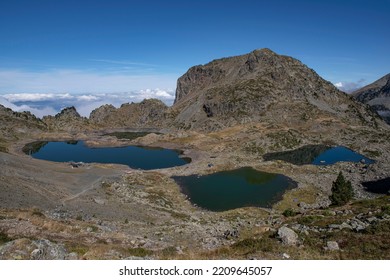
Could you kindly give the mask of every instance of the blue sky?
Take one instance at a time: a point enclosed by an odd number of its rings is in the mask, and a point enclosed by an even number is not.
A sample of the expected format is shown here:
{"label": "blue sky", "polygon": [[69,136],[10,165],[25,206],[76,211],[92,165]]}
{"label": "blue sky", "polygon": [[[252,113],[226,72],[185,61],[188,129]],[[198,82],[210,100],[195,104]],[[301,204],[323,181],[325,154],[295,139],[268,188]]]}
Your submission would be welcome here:
{"label": "blue sky", "polygon": [[267,47],[280,54],[292,56],[300,60],[326,79],[351,88],[369,83],[390,72],[390,31],[388,17],[390,10],[390,0],[374,1],[314,1],[263,1],[259,0],[217,1],[208,0],[186,1],[131,1],[117,0],[95,1],[1,0],[0,5],[0,94],[12,102],[12,94],[31,93],[68,93],[73,94],[154,91],[158,88],[166,92],[166,102],[172,101],[177,79],[191,66],[206,63],[216,58],[243,54],[258,48]]}

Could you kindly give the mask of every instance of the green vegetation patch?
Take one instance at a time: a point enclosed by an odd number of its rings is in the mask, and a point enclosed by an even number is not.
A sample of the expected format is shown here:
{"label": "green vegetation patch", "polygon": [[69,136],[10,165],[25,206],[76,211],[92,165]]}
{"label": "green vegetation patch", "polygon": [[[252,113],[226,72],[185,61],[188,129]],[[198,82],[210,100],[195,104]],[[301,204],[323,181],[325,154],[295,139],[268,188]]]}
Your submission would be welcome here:
{"label": "green vegetation patch", "polygon": [[149,196],[147,198],[151,204],[162,206],[162,207],[173,208],[173,203],[165,197],[165,193],[163,191],[159,190],[154,190],[152,191],[148,191]]}
{"label": "green vegetation patch", "polygon": [[382,152],[374,150],[367,150],[367,149],[363,151],[368,157],[377,157],[381,156]]}
{"label": "green vegetation patch", "polygon": [[252,143],[248,143],[243,149],[246,153],[251,154],[259,155],[263,155],[265,152],[263,147],[254,142],[250,142]]}
{"label": "green vegetation patch", "polygon": [[276,251],[278,246],[277,241],[276,239],[269,236],[262,236],[264,237],[258,239],[252,238],[244,239],[233,244],[231,247],[232,250],[241,255],[245,255],[257,252],[269,252]]}
{"label": "green vegetation patch", "polygon": [[305,216],[298,218],[297,222],[300,224],[307,225],[312,225],[317,224],[317,222],[324,218],[322,216],[314,215],[308,215],[306,216]]}
{"label": "green vegetation patch", "polygon": [[71,245],[68,249],[69,252],[73,252],[76,253],[81,256],[85,255],[88,251],[89,249],[88,247],[78,244],[74,244],[76,245]]}
{"label": "green vegetation patch", "polygon": [[130,248],[127,250],[130,255],[138,257],[142,257],[142,258],[153,254],[153,251],[143,248]]}
{"label": "green vegetation patch", "polygon": [[161,250],[160,254],[160,258],[163,259],[167,259],[172,258],[177,255],[177,251],[175,247],[171,246],[167,247]]}
{"label": "green vegetation patch", "polygon": [[386,214],[390,215],[390,195],[386,195],[378,198],[362,200],[353,202],[351,205],[355,212],[367,212],[371,211],[371,212],[375,211],[379,209],[381,210],[380,216]]}
{"label": "green vegetation patch", "polygon": [[306,202],[304,203],[310,204],[315,203],[318,190],[315,186],[310,185],[304,187],[296,188],[286,192],[283,196],[283,199],[277,203],[272,208],[281,212],[285,211],[286,209],[299,210],[298,206],[300,202]]}
{"label": "green vegetation patch", "polygon": [[297,136],[290,130],[286,131],[281,131],[267,134],[268,137],[272,139],[273,143],[273,149],[276,150],[283,148],[291,149],[296,147],[297,146],[301,143],[301,140],[297,138]]}
{"label": "green vegetation patch", "polygon": [[282,214],[284,215],[282,216],[288,217],[292,217],[297,215],[298,213],[292,209],[291,208],[287,208],[289,209],[284,210]]}

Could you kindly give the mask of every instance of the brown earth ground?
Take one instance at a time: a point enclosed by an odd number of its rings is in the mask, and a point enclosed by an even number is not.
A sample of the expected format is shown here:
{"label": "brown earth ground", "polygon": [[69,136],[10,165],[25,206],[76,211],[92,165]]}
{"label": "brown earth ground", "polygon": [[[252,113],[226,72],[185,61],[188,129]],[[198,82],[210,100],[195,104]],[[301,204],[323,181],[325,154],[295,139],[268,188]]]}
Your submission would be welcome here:
{"label": "brown earth ground", "polygon": [[[8,153],[0,152],[0,259],[60,258],[71,259],[121,259],[125,258],[198,259],[232,258],[237,259],[278,259],[282,258],[305,259],[390,259],[389,222],[387,216],[390,209],[388,196],[379,197],[364,191],[359,182],[389,177],[390,145],[386,139],[390,139],[388,130],[378,132],[360,127],[351,128],[332,126],[325,134],[319,127],[316,133],[301,134],[289,127],[268,127],[263,124],[247,124],[209,133],[161,130],[162,134],[149,134],[131,141],[119,140],[112,136],[101,136],[108,131],[88,133],[44,133],[7,145]],[[193,206],[180,191],[179,187],[170,176],[178,175],[205,174],[244,166],[249,166],[262,171],[285,174],[298,183],[298,187],[284,194],[284,198],[270,209],[244,208],[221,212],[211,212]],[[111,164],[86,164],[78,168],[73,168],[67,163],[57,163],[30,158],[21,151],[24,144],[38,140],[72,140],[85,140],[89,146],[115,146],[138,145],[172,148],[183,150],[186,157],[191,157],[192,163],[183,166],[149,171],[134,170],[126,166]],[[366,169],[359,163],[338,163],[330,166],[294,165],[280,161],[264,162],[261,156],[266,152],[290,149],[307,144],[336,144],[346,146],[375,159],[376,163]],[[328,208],[330,189],[340,170],[353,184],[356,201],[345,206]],[[295,225],[306,225],[308,229],[299,233],[300,244],[296,246],[285,246],[275,237],[277,229],[284,225]],[[329,224],[339,224],[363,214],[365,218],[378,217],[380,223],[372,223],[360,232],[346,229],[337,231],[329,230]],[[340,250],[334,251],[325,249],[328,240],[335,240],[340,244]],[[289,208],[295,213],[293,217],[286,217],[281,213]],[[237,236],[226,236],[227,232],[239,231]]]}

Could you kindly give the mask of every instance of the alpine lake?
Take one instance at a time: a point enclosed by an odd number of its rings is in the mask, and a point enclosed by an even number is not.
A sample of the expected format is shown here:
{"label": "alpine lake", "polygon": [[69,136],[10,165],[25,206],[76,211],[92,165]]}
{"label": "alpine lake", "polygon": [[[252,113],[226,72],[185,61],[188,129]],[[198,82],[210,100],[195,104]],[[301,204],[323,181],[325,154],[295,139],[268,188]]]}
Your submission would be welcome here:
{"label": "alpine lake", "polygon": [[[176,176],[172,177],[179,186],[181,190],[193,204],[204,209],[212,211],[224,211],[244,207],[270,207],[281,199],[285,191],[295,188],[298,184],[290,178],[281,174],[261,172],[250,167],[244,167],[238,169],[218,172],[207,175]],[[188,164],[192,160],[181,156],[181,151],[161,148],[154,148],[134,146],[118,147],[106,147],[92,148],[85,145],[83,141],[51,142],[40,141],[31,143],[24,147],[23,151],[34,158],[58,162],[111,163],[127,165],[134,169],[148,170],[173,167]],[[263,160],[283,160],[297,165],[308,164],[320,165],[325,164],[332,164],[338,161],[363,161],[370,165],[373,161],[344,147],[314,146],[305,146],[296,150],[279,153],[265,154]]]}
{"label": "alpine lake", "polygon": [[374,161],[354,151],[342,146],[331,147],[323,145],[307,145],[300,148],[293,150],[282,152],[269,153],[264,155],[263,157],[265,161],[280,160],[285,161],[291,163],[295,165],[303,165],[307,164],[318,165],[329,165],[334,164],[338,162],[361,162],[366,164],[370,164],[374,163]]}
{"label": "alpine lake", "polygon": [[118,147],[106,147],[92,148],[85,145],[83,141],[68,141],[66,142],[34,142],[27,145],[22,149],[25,153],[30,155],[34,158],[58,162],[71,162],[76,163],[80,162],[87,163],[110,163],[127,165],[134,169],[148,170],[166,168],[187,164],[191,161],[189,158],[181,157],[181,152],[177,150],[134,146]]}

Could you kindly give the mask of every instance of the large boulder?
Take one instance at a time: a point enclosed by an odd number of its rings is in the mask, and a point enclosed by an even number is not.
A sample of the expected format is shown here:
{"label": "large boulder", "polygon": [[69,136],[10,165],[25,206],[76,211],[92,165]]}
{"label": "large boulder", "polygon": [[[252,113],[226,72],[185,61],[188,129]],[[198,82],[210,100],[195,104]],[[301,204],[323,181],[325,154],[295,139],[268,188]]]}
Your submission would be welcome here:
{"label": "large boulder", "polygon": [[283,244],[288,245],[297,245],[299,241],[299,237],[298,236],[293,230],[285,226],[282,226],[282,227],[278,229],[278,237],[282,242]]}

